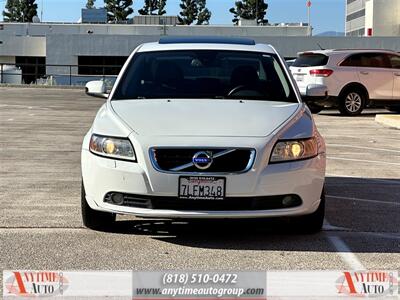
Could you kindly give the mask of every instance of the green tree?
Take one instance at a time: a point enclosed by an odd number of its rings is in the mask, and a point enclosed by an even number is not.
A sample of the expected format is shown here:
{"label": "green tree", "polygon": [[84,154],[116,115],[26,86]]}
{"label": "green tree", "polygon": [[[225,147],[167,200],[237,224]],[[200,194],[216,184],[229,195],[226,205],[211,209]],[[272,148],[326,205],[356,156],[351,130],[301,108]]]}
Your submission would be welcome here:
{"label": "green tree", "polygon": [[37,15],[37,5],[34,0],[7,0],[6,6],[4,12],[3,10],[4,21],[9,22],[32,22],[33,17]]}
{"label": "green tree", "polygon": [[93,9],[94,7],[95,9],[94,4],[96,0],[87,0],[86,8],[89,9]]}
{"label": "green tree", "polygon": [[21,16],[21,10],[20,1],[18,0],[7,0],[5,7],[5,9],[3,12],[4,21],[7,22],[20,22]]}
{"label": "green tree", "polygon": [[197,18],[197,9],[196,0],[181,0],[181,4],[180,5],[181,11],[178,17],[178,20],[181,25],[189,25],[193,23]]}
{"label": "green tree", "polygon": [[197,25],[208,25],[212,15],[211,11],[207,8],[206,7],[206,0],[197,0],[197,8],[198,12],[197,21]]}
{"label": "green tree", "polygon": [[197,25],[208,24],[211,17],[211,13],[206,7],[206,0],[182,0],[180,5],[181,9],[180,15],[178,17],[179,23],[182,25],[190,25],[197,20]]}
{"label": "green tree", "polygon": [[22,14],[22,22],[32,22],[33,17],[36,16],[37,16],[37,11],[38,5],[34,2],[37,0],[21,0],[20,2],[20,6]]}
{"label": "green tree", "polygon": [[232,22],[237,25],[240,18],[247,19],[256,19],[258,24],[268,22],[265,18],[266,12],[268,8],[268,4],[263,0],[244,0],[235,2],[235,7],[231,8],[230,11],[234,16]]}
{"label": "green tree", "polygon": [[129,15],[133,13],[132,4],[133,4],[133,0],[104,0],[106,11],[107,9],[108,15],[108,20],[116,22],[121,21],[126,21]]}
{"label": "green tree", "polygon": [[166,0],[145,0],[145,3],[143,8],[138,11],[140,15],[164,15],[166,12],[165,8],[166,4]]}

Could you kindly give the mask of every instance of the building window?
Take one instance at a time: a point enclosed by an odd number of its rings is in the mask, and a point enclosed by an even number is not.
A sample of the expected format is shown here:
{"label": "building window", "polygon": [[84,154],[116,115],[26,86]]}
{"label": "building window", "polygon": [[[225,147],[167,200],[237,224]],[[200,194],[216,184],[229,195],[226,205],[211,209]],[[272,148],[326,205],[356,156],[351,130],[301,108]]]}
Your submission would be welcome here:
{"label": "building window", "polygon": [[347,5],[348,5],[354,2],[359,1],[357,0],[347,0]]}
{"label": "building window", "polygon": [[359,29],[352,31],[347,32],[346,36],[357,37],[363,37],[365,34],[365,28],[360,28],[362,29]]}
{"label": "building window", "polygon": [[127,59],[127,57],[113,56],[78,56],[78,75],[118,75],[122,67]]}
{"label": "building window", "polygon": [[46,74],[46,58],[44,57],[16,57],[15,62],[16,60],[16,66],[19,67],[22,71],[22,79],[24,83],[28,84],[35,83],[37,79],[44,77]]}
{"label": "building window", "polygon": [[347,14],[346,21],[348,22],[365,16],[365,9],[361,9],[363,10],[360,10],[356,12],[352,13],[348,15]]}

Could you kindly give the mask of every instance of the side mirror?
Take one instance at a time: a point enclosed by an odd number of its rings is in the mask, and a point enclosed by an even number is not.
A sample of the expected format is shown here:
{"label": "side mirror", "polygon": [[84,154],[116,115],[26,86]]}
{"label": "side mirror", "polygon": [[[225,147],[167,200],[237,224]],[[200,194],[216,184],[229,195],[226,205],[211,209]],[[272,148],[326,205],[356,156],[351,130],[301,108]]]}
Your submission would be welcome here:
{"label": "side mirror", "polygon": [[328,89],[327,86],[318,84],[311,84],[307,86],[306,93],[306,97],[315,97],[322,98],[327,97],[328,93]]}
{"label": "side mirror", "polygon": [[100,98],[104,98],[107,99],[109,95],[107,92],[107,88],[105,83],[106,82],[98,80],[100,81],[92,81],[88,82],[85,86],[85,91],[87,95]]}

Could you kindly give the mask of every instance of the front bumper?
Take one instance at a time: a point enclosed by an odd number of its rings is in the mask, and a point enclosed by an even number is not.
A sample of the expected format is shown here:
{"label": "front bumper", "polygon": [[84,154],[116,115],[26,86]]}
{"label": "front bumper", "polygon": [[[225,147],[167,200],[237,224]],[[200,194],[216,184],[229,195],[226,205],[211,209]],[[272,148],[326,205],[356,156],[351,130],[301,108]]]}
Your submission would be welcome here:
{"label": "front bumper", "polygon": [[292,208],[259,210],[186,210],[141,208],[115,205],[104,201],[106,194],[112,192],[142,195],[149,197],[177,197],[179,174],[167,174],[156,171],[149,163],[143,164],[115,160],[101,157],[94,155],[87,150],[82,150],[82,172],[87,202],[92,209],[120,214],[131,214],[139,217],[158,218],[249,218],[295,216],[313,213],[318,207],[324,183],[325,171],[325,154],[321,154],[315,158],[301,161],[267,165],[262,168],[257,168],[265,158],[259,157],[250,171],[242,174],[226,174],[226,194],[227,198],[244,199],[254,197],[284,195],[290,194],[299,196],[302,201],[301,205]]}

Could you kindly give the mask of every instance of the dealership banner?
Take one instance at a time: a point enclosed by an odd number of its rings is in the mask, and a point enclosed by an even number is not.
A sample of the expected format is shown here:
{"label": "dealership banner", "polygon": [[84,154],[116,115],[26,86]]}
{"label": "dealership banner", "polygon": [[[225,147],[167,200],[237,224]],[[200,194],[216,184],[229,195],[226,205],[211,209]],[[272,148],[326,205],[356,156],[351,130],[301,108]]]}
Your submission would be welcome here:
{"label": "dealership banner", "polygon": [[112,299],[132,299],[132,271],[114,271],[110,272],[104,271],[3,271],[3,298],[20,297],[22,298],[43,297],[47,299],[56,298],[63,298],[80,299],[90,297],[90,299],[99,299],[103,298]]}
{"label": "dealership banner", "polygon": [[270,271],[264,272],[206,271],[158,271],[154,272],[146,271],[17,271],[11,270],[3,272],[3,299],[43,298],[50,299],[56,298],[73,299],[135,299],[146,300],[161,299],[247,299],[256,300],[261,299],[355,299],[363,298],[386,299],[400,299],[398,271]]}
{"label": "dealership banner", "polygon": [[169,271],[165,272],[133,272],[133,299],[190,299],[192,298],[199,299],[266,299],[266,272],[220,272],[194,271],[190,272],[180,271]]}
{"label": "dealership banner", "polygon": [[398,284],[398,271],[291,271],[287,272],[281,271],[269,271],[267,274],[267,293],[268,299],[291,299],[295,298],[308,299],[312,297],[316,299],[329,299],[358,298],[367,297],[377,299],[389,298],[398,299],[399,295]]}

